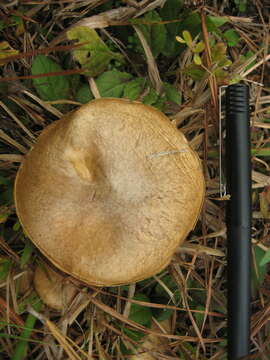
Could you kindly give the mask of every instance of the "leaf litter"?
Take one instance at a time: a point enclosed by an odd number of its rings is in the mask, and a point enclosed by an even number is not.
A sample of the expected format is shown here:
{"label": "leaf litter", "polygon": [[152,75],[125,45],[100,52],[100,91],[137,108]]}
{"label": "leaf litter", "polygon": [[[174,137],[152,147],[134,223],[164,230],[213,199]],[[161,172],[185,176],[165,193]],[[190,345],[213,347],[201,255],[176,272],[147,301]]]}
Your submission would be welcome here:
{"label": "leaf litter", "polygon": [[[2,274],[0,285],[0,349],[5,359],[127,359],[145,352],[154,359],[226,359],[226,239],[224,210],[226,199],[220,198],[219,187],[217,121],[218,105],[218,87],[243,80],[250,85],[252,112],[251,121],[252,133],[253,223],[252,244],[253,248],[252,297],[252,359],[267,359],[270,353],[269,320],[270,277],[269,174],[270,147],[268,130],[270,121],[269,58],[269,29],[267,8],[256,1],[246,1],[246,9],[240,11],[237,0],[231,9],[215,1],[205,1],[205,7],[192,9],[184,6],[177,0],[108,1],[104,0],[81,1],[23,1],[0,5],[4,17],[0,21],[1,41],[0,112],[0,177],[9,181],[0,181],[1,193],[0,214],[1,218],[0,267]],[[199,154],[203,163],[207,188],[207,197],[198,224],[183,246],[177,250],[171,264],[160,275],[129,286],[99,289],[88,287],[69,277],[66,278],[77,286],[78,295],[63,314],[57,313],[43,304],[38,308],[33,301],[33,285],[26,291],[15,290],[22,270],[32,271],[41,256],[36,249],[31,249],[31,256],[22,264],[26,238],[17,222],[12,196],[13,182],[19,165],[43,128],[80,104],[100,96],[123,97],[148,103],[166,113],[177,128],[181,129]],[[166,345],[161,354],[143,347],[150,335],[156,338],[167,338]],[[167,333],[152,329],[152,324],[161,324],[165,316],[172,323]]]}

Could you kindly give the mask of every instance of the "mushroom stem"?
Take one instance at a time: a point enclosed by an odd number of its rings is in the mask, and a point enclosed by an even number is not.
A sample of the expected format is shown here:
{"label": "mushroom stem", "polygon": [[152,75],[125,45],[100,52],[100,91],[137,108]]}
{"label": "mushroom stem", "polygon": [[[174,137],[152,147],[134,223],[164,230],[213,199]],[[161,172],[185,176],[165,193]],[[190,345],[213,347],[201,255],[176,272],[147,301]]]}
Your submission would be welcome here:
{"label": "mushroom stem", "polygon": [[68,281],[66,277],[57,272],[51,267],[44,263],[41,263],[36,267],[34,277],[34,285],[37,292],[43,302],[50,307],[55,310],[60,311],[64,311],[71,302],[75,295],[77,291],[76,287]]}

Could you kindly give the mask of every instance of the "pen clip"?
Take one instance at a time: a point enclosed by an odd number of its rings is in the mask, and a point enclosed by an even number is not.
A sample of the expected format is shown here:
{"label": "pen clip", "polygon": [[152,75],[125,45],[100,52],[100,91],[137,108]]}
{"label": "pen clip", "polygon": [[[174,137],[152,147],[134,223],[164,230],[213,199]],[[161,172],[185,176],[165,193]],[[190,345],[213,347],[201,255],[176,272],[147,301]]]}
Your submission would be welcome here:
{"label": "pen clip", "polygon": [[218,141],[219,151],[219,188],[220,198],[226,197],[227,193],[226,178],[225,171],[224,156],[225,156],[224,152],[225,146],[224,142],[225,140],[225,89],[227,88],[227,84],[219,87],[219,137]]}

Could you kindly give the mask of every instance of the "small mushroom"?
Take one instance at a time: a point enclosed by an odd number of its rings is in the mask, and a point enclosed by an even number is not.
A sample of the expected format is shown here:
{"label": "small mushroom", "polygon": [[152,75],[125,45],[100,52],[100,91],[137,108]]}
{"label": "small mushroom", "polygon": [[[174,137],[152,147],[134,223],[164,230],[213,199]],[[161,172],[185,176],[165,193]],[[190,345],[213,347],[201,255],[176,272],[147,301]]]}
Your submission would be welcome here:
{"label": "small mushroom", "polygon": [[17,174],[15,185],[15,202],[18,216],[26,233],[40,250],[56,267],[88,284],[99,286],[109,286],[132,283],[149,277],[162,270],[170,261],[175,251],[193,228],[199,216],[204,196],[204,181],[201,164],[197,155],[190,147],[184,135],[176,129],[165,115],[152,107],[122,99],[107,98],[92,101],[51,124],[42,132],[33,148],[26,156]]}
{"label": "small mushroom", "polygon": [[67,281],[66,277],[57,272],[47,265],[43,263],[36,267],[34,275],[34,286],[36,291],[43,302],[51,308],[58,311],[63,311],[71,302],[75,295],[77,291],[76,287],[71,283]]}

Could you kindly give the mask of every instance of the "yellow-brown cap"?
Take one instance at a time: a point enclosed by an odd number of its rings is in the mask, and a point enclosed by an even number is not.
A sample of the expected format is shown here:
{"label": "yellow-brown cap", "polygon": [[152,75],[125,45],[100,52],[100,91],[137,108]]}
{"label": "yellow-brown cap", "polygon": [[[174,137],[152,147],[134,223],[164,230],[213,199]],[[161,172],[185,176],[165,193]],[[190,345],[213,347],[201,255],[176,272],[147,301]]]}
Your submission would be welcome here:
{"label": "yellow-brown cap", "polygon": [[149,277],[163,269],[169,262],[177,247],[182,243],[197,221],[204,197],[204,180],[200,161],[197,155],[190,147],[184,135],[173,126],[167,117],[158,110],[140,103],[121,99],[98,99],[86,104],[47,127],[41,134],[32,150],[27,154],[17,174],[15,186],[15,202],[19,218],[25,231],[38,248],[55,266],[88,284],[100,286],[109,286],[130,283]]}

